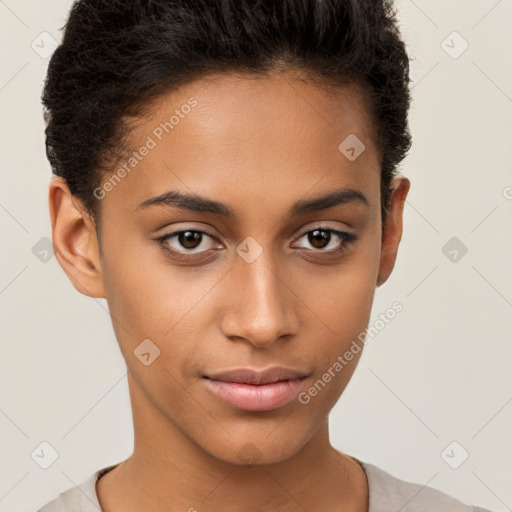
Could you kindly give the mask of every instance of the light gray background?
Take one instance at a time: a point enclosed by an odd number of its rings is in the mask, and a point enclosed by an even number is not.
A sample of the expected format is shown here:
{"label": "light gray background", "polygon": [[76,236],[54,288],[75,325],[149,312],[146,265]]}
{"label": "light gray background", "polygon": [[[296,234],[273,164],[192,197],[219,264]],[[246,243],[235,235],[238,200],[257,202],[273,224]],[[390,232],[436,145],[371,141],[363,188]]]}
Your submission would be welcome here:
{"label": "light gray background", "polygon": [[[397,299],[405,309],[367,345],[354,378],[330,416],[332,441],[337,448],[379,466],[400,478],[436,487],[460,499],[498,511],[510,511],[512,506],[512,338],[512,70],[510,52],[512,45],[512,2],[508,0],[399,0],[398,6],[402,29],[411,54],[414,101],[410,119],[415,143],[401,170],[413,182],[405,210],[405,231],[394,275],[376,294],[371,323]],[[0,511],[31,512],[101,467],[120,461],[131,453],[133,435],[124,363],[116,344],[106,303],[77,293],[53,256],[44,264],[31,250],[42,238],[51,237],[47,198],[51,170],[44,154],[43,121],[39,97],[48,62],[30,46],[34,40],[40,54],[48,47],[48,34],[59,41],[71,0],[0,1],[0,28],[3,62],[0,72],[1,142],[2,146],[0,217],[3,244],[0,286],[2,353],[0,360]],[[45,440],[59,452],[59,458],[45,471],[35,463],[30,454]],[[440,454],[454,440],[470,454],[458,469],[450,468]],[[455,236],[469,249],[456,263],[447,258],[441,248]],[[470,45],[457,59],[446,54],[460,51],[463,41],[450,34],[456,30]]]}

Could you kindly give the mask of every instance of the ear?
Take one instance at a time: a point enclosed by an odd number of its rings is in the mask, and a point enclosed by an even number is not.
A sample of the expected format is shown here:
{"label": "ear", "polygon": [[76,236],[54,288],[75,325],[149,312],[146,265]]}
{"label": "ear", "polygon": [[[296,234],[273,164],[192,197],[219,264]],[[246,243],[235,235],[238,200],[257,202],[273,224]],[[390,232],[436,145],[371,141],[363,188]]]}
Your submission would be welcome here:
{"label": "ear", "polygon": [[81,293],[91,297],[106,298],[104,289],[99,248],[94,222],[87,213],[81,201],[71,194],[64,179],[60,177],[56,177],[51,180],[49,187],[49,204],[53,244],[55,255],[61,266],[71,281],[74,287]]}
{"label": "ear", "polygon": [[394,267],[397,255],[399,244],[401,240],[403,227],[403,211],[406,197],[410,188],[410,180],[403,176],[399,176],[394,178],[392,182],[392,192],[387,217],[385,223],[384,232],[382,241],[379,271],[377,282],[377,286],[382,285],[389,277]]}

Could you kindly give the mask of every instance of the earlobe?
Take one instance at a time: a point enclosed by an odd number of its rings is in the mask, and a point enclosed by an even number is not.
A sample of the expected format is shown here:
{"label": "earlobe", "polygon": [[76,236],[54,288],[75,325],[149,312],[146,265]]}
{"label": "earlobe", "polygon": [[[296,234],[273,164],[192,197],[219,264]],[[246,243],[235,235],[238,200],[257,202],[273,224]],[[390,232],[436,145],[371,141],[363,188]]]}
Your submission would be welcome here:
{"label": "earlobe", "polygon": [[392,183],[392,194],[391,194],[388,214],[386,219],[384,232],[381,249],[381,254],[378,278],[377,279],[377,286],[381,286],[389,277],[394,267],[401,238],[403,229],[403,212],[406,198],[410,188],[410,180],[403,176],[397,176]]}
{"label": "earlobe", "polygon": [[51,223],[53,245],[56,258],[76,289],[81,293],[90,297],[105,298],[98,242],[93,221],[87,213],[78,199],[72,195],[65,181],[59,177],[54,177],[50,183],[49,188],[49,204]]}

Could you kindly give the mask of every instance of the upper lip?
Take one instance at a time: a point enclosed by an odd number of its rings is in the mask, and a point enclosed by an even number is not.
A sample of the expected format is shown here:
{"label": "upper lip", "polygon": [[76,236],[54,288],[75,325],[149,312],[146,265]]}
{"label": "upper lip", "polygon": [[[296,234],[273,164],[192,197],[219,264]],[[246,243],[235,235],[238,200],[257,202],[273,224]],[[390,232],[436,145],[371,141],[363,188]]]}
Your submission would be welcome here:
{"label": "upper lip", "polygon": [[257,370],[249,368],[241,368],[224,371],[207,375],[205,377],[213,380],[217,380],[227,382],[232,382],[256,385],[268,384],[286,380],[303,379],[309,375],[305,372],[298,370],[282,367],[272,367],[264,370]]}

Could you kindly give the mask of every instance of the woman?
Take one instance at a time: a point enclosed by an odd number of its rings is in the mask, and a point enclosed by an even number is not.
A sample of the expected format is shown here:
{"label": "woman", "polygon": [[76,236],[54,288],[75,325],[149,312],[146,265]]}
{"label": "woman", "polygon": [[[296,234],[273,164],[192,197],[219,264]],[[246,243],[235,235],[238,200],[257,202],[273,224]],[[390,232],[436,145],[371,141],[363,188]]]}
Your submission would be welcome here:
{"label": "woman", "polygon": [[134,453],[122,463],[100,469],[79,487],[64,492],[40,511],[276,511],[480,511],[431,488],[398,480],[381,469],[334,449],[329,440],[328,415],[347,385],[361,356],[375,291],[392,273],[402,233],[402,212],[411,182],[395,170],[411,145],[407,116],[410,101],[408,60],[392,7],[387,1],[291,0],[113,1],[85,0],[73,4],[62,43],[51,58],[44,93],[47,152],[55,176],[48,190],[54,247],[58,261],[79,293],[107,299],[116,337],[126,362],[135,433]]}

